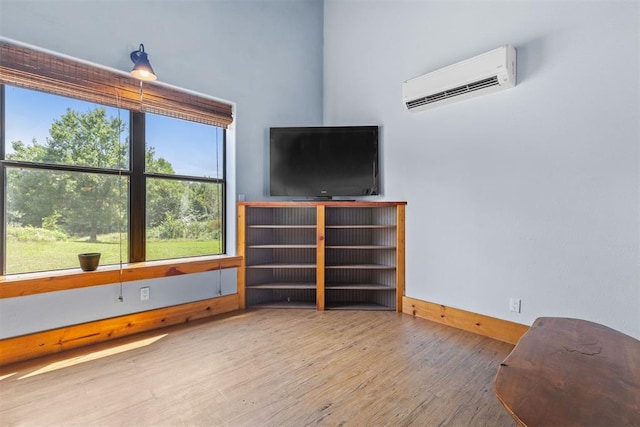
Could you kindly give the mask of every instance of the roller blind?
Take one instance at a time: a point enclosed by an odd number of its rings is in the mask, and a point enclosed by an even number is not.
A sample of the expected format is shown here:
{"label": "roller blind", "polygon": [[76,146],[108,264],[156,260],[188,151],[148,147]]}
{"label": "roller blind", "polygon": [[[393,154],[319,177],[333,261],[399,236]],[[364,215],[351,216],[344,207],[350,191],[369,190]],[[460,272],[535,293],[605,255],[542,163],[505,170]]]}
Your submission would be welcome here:
{"label": "roller blind", "polygon": [[91,102],[135,111],[155,113],[181,119],[227,128],[233,122],[232,105],[155,83],[143,82],[141,91],[140,81],[126,74],[100,67],[84,62],[0,40],[0,83],[76,98]]}

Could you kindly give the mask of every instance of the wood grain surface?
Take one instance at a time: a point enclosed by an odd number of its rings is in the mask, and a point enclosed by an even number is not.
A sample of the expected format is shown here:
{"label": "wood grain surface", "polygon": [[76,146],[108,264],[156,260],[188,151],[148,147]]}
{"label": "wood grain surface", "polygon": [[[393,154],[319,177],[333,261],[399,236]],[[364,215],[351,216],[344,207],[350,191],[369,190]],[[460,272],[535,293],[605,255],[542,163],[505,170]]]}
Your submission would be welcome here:
{"label": "wood grain surface", "polygon": [[495,394],[521,426],[640,426],[640,341],[600,324],[577,319],[543,317],[536,320],[529,331],[523,336],[513,351],[502,363],[495,380]]}
{"label": "wood grain surface", "polygon": [[70,425],[99,426],[409,426],[514,426],[513,421],[492,392],[492,382],[500,362],[513,349],[512,345],[396,312],[288,310],[255,309],[127,338],[25,364],[7,367],[0,374],[0,417],[2,425],[51,426]]}

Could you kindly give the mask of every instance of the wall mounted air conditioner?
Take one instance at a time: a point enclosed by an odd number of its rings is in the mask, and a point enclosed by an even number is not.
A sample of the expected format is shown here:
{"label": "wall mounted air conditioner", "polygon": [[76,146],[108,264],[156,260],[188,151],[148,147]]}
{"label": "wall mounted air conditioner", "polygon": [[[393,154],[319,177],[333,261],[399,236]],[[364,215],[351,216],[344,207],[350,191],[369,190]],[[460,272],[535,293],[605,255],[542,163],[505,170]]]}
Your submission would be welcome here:
{"label": "wall mounted air conditioner", "polygon": [[403,100],[408,110],[413,111],[420,111],[482,95],[514,87],[516,83],[516,50],[512,46],[506,45],[490,51],[423,75],[405,81],[403,85]]}

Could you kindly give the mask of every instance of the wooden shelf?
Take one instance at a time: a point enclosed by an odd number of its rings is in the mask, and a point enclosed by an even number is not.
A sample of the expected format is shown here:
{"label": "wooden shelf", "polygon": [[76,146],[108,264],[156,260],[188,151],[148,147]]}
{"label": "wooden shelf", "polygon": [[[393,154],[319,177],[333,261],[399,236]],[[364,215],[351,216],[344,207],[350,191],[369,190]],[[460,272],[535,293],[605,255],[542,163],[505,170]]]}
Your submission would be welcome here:
{"label": "wooden shelf", "polygon": [[316,249],[318,245],[312,244],[266,244],[264,245],[248,245],[247,248],[252,249]]}
{"label": "wooden shelf", "polygon": [[280,208],[297,209],[323,207],[348,208],[356,208],[371,207],[375,208],[390,207],[394,208],[406,206],[407,201],[350,201],[332,200],[328,201],[308,200],[304,200],[302,201],[251,201],[237,202],[237,207],[268,208]]}
{"label": "wooden shelf", "polygon": [[347,269],[354,270],[352,269],[374,270],[391,270],[395,269],[395,266],[386,265],[372,264],[352,264],[354,265],[348,264],[350,265],[328,265],[324,268],[329,269]]}
{"label": "wooden shelf", "polygon": [[315,269],[317,264],[261,264],[259,265],[247,265],[246,268],[253,269]]}
{"label": "wooden shelf", "polygon": [[253,305],[250,307],[261,308],[266,308],[289,309],[316,309],[316,305],[315,302],[291,301],[269,301]]}
{"label": "wooden shelf", "polygon": [[365,224],[359,225],[355,224],[353,225],[326,225],[325,228],[328,229],[393,229],[397,227],[394,225],[385,225],[369,224]]}
{"label": "wooden shelf", "polygon": [[251,225],[247,226],[250,228],[257,229],[315,229],[317,225],[291,225],[269,224],[258,224],[256,225]]}
{"label": "wooden shelf", "polygon": [[244,202],[238,203],[238,253],[244,257],[244,265],[238,270],[238,289],[245,306],[287,308],[314,307],[319,310],[330,308],[352,310],[401,310],[405,276],[404,263],[404,250],[405,202]]}
{"label": "wooden shelf", "polygon": [[299,283],[281,282],[279,283],[268,283],[252,285],[247,286],[248,289],[312,289],[316,289],[316,283]]}
{"label": "wooden shelf", "polygon": [[397,248],[394,246],[370,245],[328,245],[324,247],[327,249],[337,249],[358,250],[394,250]]}
{"label": "wooden shelf", "polygon": [[326,290],[356,290],[379,291],[391,291],[395,292],[396,288],[389,286],[377,284],[326,284],[325,287]]}
{"label": "wooden shelf", "polygon": [[331,304],[327,304],[326,309],[331,310],[358,310],[381,311],[394,311],[395,308],[378,304],[360,303],[340,303],[336,304],[332,303]]}

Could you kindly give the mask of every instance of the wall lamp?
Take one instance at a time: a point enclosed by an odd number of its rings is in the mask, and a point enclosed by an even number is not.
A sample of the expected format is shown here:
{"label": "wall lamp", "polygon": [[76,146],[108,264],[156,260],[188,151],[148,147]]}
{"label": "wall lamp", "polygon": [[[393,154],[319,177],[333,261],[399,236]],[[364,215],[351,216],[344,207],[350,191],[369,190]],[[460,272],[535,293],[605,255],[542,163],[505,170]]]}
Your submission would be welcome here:
{"label": "wall lamp", "polygon": [[131,72],[131,75],[136,78],[143,81],[153,81],[157,79],[157,77],[154,72],[149,62],[147,55],[144,50],[144,45],[140,43],[139,50],[132,52],[130,56],[134,66]]}

